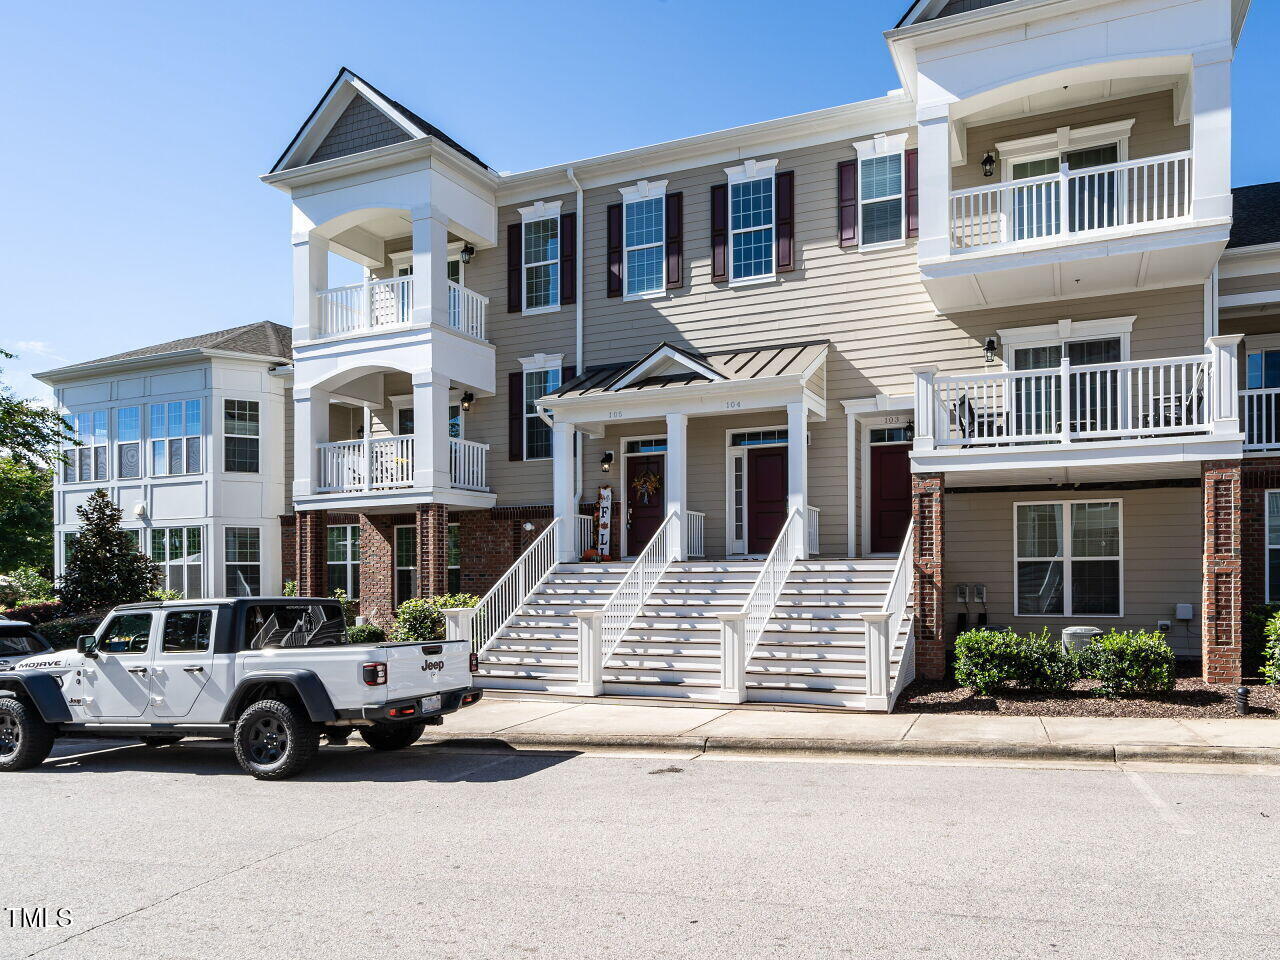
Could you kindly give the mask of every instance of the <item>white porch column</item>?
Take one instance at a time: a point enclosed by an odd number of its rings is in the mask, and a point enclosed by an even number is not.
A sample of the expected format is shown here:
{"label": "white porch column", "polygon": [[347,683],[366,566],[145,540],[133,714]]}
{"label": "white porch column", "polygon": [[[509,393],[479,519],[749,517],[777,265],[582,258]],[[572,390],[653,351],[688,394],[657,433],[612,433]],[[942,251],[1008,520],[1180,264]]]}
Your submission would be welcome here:
{"label": "white porch column", "polygon": [[449,417],[449,392],[451,381],[444,375],[435,375],[430,371],[421,371],[413,374],[414,435],[413,440],[413,487],[428,489],[448,488],[451,484],[448,425]]}
{"label": "white porch column", "polygon": [[951,153],[949,107],[945,104],[919,108],[917,113],[919,225],[918,259],[923,260],[945,257],[950,254],[950,225]]}
{"label": "white porch column", "polygon": [[667,450],[666,463],[666,507],[668,513],[675,511],[677,515],[677,560],[684,561],[688,560],[687,489],[687,414],[671,413],[666,415]]}
{"label": "white porch column", "polygon": [[1191,80],[1192,116],[1191,122],[1192,174],[1192,214],[1197,219],[1232,217],[1231,170],[1231,120],[1231,63],[1233,52],[1228,43],[1218,48],[1199,51],[1194,55]]}
{"label": "white porch column", "polygon": [[320,481],[319,460],[319,444],[329,442],[329,392],[314,388],[298,387],[293,392],[294,414],[294,464],[293,497],[303,497],[315,494]]}
{"label": "white porch column", "polygon": [[788,515],[800,509],[803,532],[800,560],[808,557],[807,514],[807,411],[803,401],[787,403],[788,449]]}
{"label": "white porch column", "polygon": [[848,406],[849,401],[845,401],[847,434],[846,466],[847,476],[847,548],[849,557],[857,557],[859,493],[859,465],[861,451],[857,433],[858,420],[856,412]]}
{"label": "white porch column", "polygon": [[935,417],[936,409],[934,380],[938,372],[939,366],[932,364],[908,367],[914,376],[915,412],[914,449],[918,451],[931,451],[935,449]]}
{"label": "white porch column", "polygon": [[1212,433],[1232,434],[1240,432],[1238,349],[1244,338],[1243,333],[1210,337],[1206,346],[1212,362],[1212,375],[1211,379],[1213,394],[1211,401]]}
{"label": "white porch column", "polygon": [[573,424],[569,422],[555,421],[552,428],[552,458],[553,504],[555,522],[559,524],[557,539],[557,562],[570,562],[578,558],[577,542],[577,504],[575,500],[575,465]]}
{"label": "white porch column", "polygon": [[446,217],[432,205],[414,208],[412,212],[413,320],[415,324],[434,323],[448,327],[447,257],[448,253],[448,222]]}
{"label": "white porch column", "polygon": [[318,306],[316,292],[328,288],[328,241],[313,232],[295,235],[293,239],[293,341],[298,342],[313,339],[318,331]]}

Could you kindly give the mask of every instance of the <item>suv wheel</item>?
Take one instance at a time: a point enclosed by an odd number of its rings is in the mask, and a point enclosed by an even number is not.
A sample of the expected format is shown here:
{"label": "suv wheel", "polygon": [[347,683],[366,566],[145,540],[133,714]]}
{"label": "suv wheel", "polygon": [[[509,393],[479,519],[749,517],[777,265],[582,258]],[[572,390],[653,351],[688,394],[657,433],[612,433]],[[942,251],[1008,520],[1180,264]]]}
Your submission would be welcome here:
{"label": "suv wheel", "polygon": [[415,722],[380,723],[360,728],[360,733],[365,742],[375,750],[384,751],[404,749],[416,742],[422,736],[426,725],[425,720]]}
{"label": "suv wheel", "polygon": [[44,761],[51,751],[56,735],[54,729],[43,721],[32,706],[15,697],[5,696],[0,698],[0,771],[22,770],[37,766]]}
{"label": "suv wheel", "polygon": [[242,768],[258,779],[277,780],[293,776],[309,765],[319,748],[321,727],[310,720],[303,711],[292,705],[274,700],[264,700],[253,704],[242,713],[236,725],[233,740],[236,757]]}

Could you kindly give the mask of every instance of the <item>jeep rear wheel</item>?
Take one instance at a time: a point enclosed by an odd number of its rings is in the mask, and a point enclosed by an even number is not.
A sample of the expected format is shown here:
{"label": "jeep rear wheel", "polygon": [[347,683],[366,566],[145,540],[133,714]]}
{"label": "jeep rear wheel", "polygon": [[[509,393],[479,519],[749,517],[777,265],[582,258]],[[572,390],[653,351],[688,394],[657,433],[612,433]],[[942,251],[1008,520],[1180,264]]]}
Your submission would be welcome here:
{"label": "jeep rear wheel", "polygon": [[0,698],[0,771],[13,771],[26,769],[37,766],[45,760],[51,751],[56,735],[54,729],[43,721],[32,706],[15,697],[5,696]]}
{"label": "jeep rear wheel", "polygon": [[298,707],[277,700],[264,700],[253,704],[242,713],[236,725],[233,738],[235,754],[242,769],[259,779],[278,780],[293,776],[311,763],[319,748],[321,729]]}
{"label": "jeep rear wheel", "polygon": [[404,749],[416,742],[422,735],[427,724],[424,720],[415,722],[379,723],[359,729],[361,736],[369,746],[376,750],[385,751]]}

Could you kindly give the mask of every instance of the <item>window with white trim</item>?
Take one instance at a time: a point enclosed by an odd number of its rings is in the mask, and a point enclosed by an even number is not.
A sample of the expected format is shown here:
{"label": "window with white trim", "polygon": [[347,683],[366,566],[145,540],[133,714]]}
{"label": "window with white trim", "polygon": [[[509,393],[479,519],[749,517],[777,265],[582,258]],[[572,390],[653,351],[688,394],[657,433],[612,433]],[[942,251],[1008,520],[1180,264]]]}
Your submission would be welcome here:
{"label": "window with white trim", "polygon": [[447,537],[446,567],[447,571],[447,588],[449,593],[456,594],[461,593],[461,558],[460,535],[460,524],[452,523],[448,524]]}
{"label": "window with white trim", "polygon": [[1121,501],[1062,501],[1015,504],[1015,616],[1121,616],[1122,610]]}
{"label": "window with white trim", "polygon": [[115,434],[116,456],[116,476],[120,479],[135,479],[141,477],[141,410],[139,406],[117,408],[115,412],[116,428]]}
{"label": "window with white trim", "polygon": [[522,280],[524,313],[545,312],[558,309],[560,305],[560,287],[559,264],[560,252],[559,221],[560,201],[549,203],[540,202],[530,207],[521,208],[522,222]]}
{"label": "window with white trim", "polygon": [[774,276],[774,228],[775,218],[774,163],[767,165],[767,174],[749,179],[731,180],[729,187],[730,238],[729,248],[731,281],[768,278]]}
{"label": "window with white trim", "polygon": [[260,468],[260,404],[256,401],[225,399],[224,404],[224,472],[258,473]]}
{"label": "window with white trim", "polygon": [[1266,495],[1266,544],[1267,552],[1266,563],[1266,598],[1269,603],[1280,601],[1280,490],[1267,490]]}
{"label": "window with white trim", "polygon": [[152,528],[150,532],[150,557],[163,569],[165,588],[177,591],[186,599],[203,597],[203,527],[185,527]]}
{"label": "window with white trim", "polygon": [[327,528],[327,583],[330,594],[339,589],[343,590],[351,599],[360,597],[360,538],[358,525],[332,525]]}
{"label": "window with white trim", "polygon": [[394,526],[394,603],[397,609],[404,601],[418,596],[418,574],[417,529],[411,525]]}
{"label": "window with white trim", "polygon": [[225,532],[225,559],[226,591],[228,596],[261,596],[261,538],[259,529],[248,527],[226,527]]}
{"label": "window with white trim", "polygon": [[641,181],[635,185],[620,190],[623,200],[623,264],[624,296],[639,297],[665,290],[665,181],[652,182]]}
{"label": "window with white trim", "polygon": [[903,228],[905,216],[904,157],[901,152],[885,156],[874,156],[860,160],[860,187],[859,191],[862,247],[893,243],[903,240]]}
{"label": "window with white trim", "polygon": [[552,429],[538,412],[537,402],[541,397],[558,389],[561,382],[561,372],[558,365],[541,369],[527,368],[523,372],[524,394],[524,460],[549,459],[552,455]]}
{"label": "window with white trim", "polygon": [[108,410],[102,409],[65,417],[67,429],[62,452],[65,459],[63,470],[63,482],[102,481],[108,479]]}
{"label": "window with white trim", "polygon": [[197,399],[149,405],[149,434],[151,454],[151,476],[157,476],[189,474],[201,472],[202,401]]}

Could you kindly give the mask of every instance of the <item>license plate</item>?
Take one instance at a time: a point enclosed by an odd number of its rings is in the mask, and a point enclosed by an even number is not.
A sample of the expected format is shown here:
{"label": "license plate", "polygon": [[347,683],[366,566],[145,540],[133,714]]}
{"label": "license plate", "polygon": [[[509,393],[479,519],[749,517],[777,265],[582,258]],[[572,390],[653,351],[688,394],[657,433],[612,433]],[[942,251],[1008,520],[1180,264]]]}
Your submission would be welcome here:
{"label": "license plate", "polygon": [[442,700],[441,694],[428,697],[422,698],[420,704],[420,710],[424,713],[437,711],[441,708]]}

